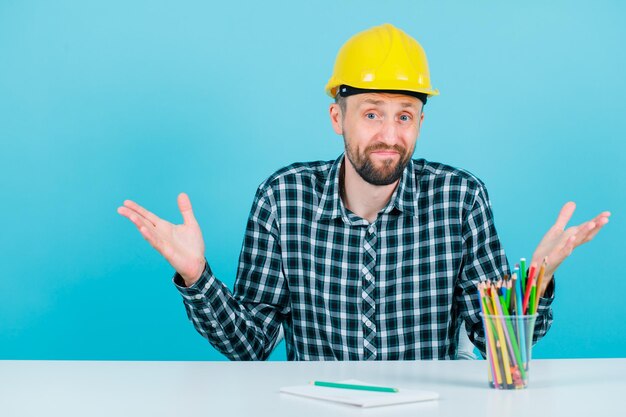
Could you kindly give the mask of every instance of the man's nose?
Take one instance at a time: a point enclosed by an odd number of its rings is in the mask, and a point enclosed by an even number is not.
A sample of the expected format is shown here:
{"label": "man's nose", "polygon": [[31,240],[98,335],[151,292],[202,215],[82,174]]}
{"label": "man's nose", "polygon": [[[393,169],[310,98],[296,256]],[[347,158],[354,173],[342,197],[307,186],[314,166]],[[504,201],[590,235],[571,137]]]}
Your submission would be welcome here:
{"label": "man's nose", "polygon": [[398,127],[396,121],[392,119],[385,118],[381,124],[381,128],[379,132],[379,140],[389,145],[396,144],[399,140],[398,131]]}

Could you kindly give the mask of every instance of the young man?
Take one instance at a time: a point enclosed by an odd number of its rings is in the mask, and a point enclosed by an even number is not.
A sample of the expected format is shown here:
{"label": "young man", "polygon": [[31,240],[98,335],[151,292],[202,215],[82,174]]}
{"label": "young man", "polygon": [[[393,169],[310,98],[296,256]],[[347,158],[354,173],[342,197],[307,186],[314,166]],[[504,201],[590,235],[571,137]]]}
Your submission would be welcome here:
{"label": "young man", "polygon": [[[197,330],[226,356],[232,359],[266,359],[274,348],[281,326],[284,330],[288,360],[348,360],[447,359],[456,357],[459,330],[466,328],[470,338],[484,354],[484,339],[479,314],[477,284],[485,279],[496,280],[511,272],[494,227],[488,195],[483,183],[470,173],[441,164],[411,159],[424,117],[423,108],[428,96],[439,94],[432,88],[425,53],[416,40],[389,24],[356,34],[341,48],[326,92],[337,101],[329,106],[333,130],[344,137],[346,152],[334,161],[293,164],[276,172],[258,187],[248,222],[233,293],[215,278],[204,256],[204,243],[188,197],[182,193],[177,199],[185,224],[170,224],[129,200],[117,211],[132,221],[147,241],[167,259],[177,272],[174,281],[182,296],[189,316]],[[535,339],[543,336],[550,326],[552,317],[550,305],[554,296],[553,272],[575,247],[591,239],[608,221],[608,211],[576,227],[564,229],[576,206],[568,202],[532,256],[535,263],[547,256],[550,261],[540,293]]]}

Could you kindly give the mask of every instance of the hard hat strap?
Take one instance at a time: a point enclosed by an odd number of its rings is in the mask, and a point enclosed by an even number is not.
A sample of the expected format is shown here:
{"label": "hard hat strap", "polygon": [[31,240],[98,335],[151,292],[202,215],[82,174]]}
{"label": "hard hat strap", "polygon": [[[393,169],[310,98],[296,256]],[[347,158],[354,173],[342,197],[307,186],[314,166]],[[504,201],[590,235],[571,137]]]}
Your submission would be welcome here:
{"label": "hard hat strap", "polygon": [[367,93],[383,93],[400,94],[412,96],[418,98],[425,105],[427,101],[427,94],[418,92],[402,90],[396,90],[374,89],[366,89],[358,88],[342,84],[338,89],[338,95],[342,97],[347,97],[353,95]]}

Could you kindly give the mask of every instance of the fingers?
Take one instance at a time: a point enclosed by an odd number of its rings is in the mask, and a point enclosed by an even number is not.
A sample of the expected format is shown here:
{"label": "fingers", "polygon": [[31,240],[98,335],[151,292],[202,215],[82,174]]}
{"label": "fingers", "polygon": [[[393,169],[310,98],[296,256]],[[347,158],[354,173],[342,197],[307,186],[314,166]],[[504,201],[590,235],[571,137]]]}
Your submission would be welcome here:
{"label": "fingers", "polygon": [[591,220],[585,223],[593,223],[597,226],[601,227],[608,223],[611,213],[607,211],[601,213]]}
{"label": "fingers", "polygon": [[533,261],[539,261],[542,256],[549,256],[549,266],[546,270],[546,275],[551,275],[559,266],[573,251],[576,247],[592,240],[600,230],[603,227],[609,222],[610,212],[606,211],[601,213],[591,220],[576,226],[565,228],[571,217],[576,207],[573,202],[568,202],[563,206],[555,224],[543,238],[533,256]]}
{"label": "fingers", "polygon": [[155,230],[155,225],[147,219],[142,216],[138,213],[132,210],[127,207],[119,207],[117,211],[121,215],[129,219],[137,228],[146,239],[150,241],[147,236],[151,237],[153,241],[155,239],[154,228]]}
{"label": "fingers", "polygon": [[571,218],[576,208],[576,204],[573,202],[567,202],[562,208],[554,225],[554,228],[563,231]]}
{"label": "fingers", "polygon": [[584,243],[591,241],[599,232],[609,221],[608,215],[609,217],[610,213],[606,215],[603,213],[596,217],[593,221],[587,222],[588,224],[585,228],[584,233],[578,233],[579,237],[579,241],[577,242],[577,246]]}
{"label": "fingers", "polygon": [[592,230],[585,235],[587,236],[582,237],[580,242],[579,245],[591,241],[598,233],[602,227],[604,225],[596,225],[596,227]]}
{"label": "fingers", "polygon": [[125,206],[123,207],[119,207],[117,211],[121,215],[129,219],[138,229],[143,226],[146,227],[150,226],[152,229],[155,225],[137,212]]}
{"label": "fingers", "polygon": [[130,200],[124,200],[124,206],[136,212],[142,216],[155,226],[161,219],[146,209],[134,202]]}
{"label": "fingers", "polygon": [[601,213],[592,220],[585,222],[578,226],[570,228],[567,230],[574,229],[577,236],[575,244],[575,248],[576,247],[593,239],[604,225],[606,225],[609,221],[610,212],[606,211]]}
{"label": "fingers", "polygon": [[179,209],[182,215],[185,224],[196,224],[197,222],[193,213],[191,203],[189,198],[186,193],[180,193],[177,200],[178,202]]}
{"label": "fingers", "polygon": [[123,207],[119,207],[117,211],[121,215],[129,219],[136,227],[144,238],[146,240],[154,247],[158,250],[158,240],[157,236],[155,232],[155,226],[149,221],[141,215],[125,206]]}

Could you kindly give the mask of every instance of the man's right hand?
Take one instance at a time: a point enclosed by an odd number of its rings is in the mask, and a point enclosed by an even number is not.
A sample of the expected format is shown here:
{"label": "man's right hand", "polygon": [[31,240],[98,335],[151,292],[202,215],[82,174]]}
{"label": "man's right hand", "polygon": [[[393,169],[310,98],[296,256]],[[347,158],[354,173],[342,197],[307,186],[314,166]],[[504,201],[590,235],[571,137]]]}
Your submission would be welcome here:
{"label": "man's right hand", "polygon": [[200,227],[194,216],[189,198],[184,192],[178,195],[178,205],[183,218],[183,224],[176,225],[161,219],[149,211],[132,201],[125,200],[123,206],[118,208],[117,212],[128,219],[135,225],[142,235],[171,265],[182,277],[186,286],[191,286],[199,279],[205,267],[206,262],[204,256],[205,247]]}

